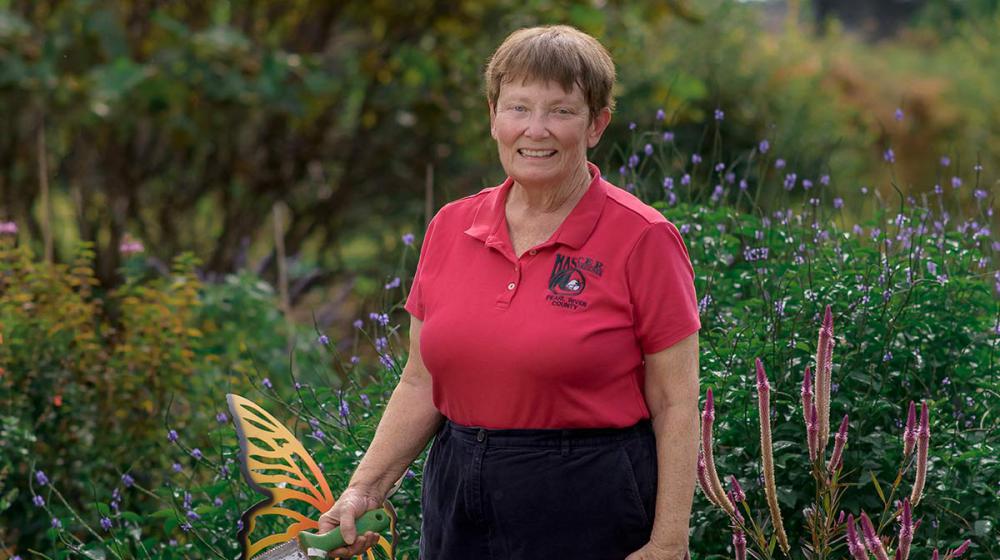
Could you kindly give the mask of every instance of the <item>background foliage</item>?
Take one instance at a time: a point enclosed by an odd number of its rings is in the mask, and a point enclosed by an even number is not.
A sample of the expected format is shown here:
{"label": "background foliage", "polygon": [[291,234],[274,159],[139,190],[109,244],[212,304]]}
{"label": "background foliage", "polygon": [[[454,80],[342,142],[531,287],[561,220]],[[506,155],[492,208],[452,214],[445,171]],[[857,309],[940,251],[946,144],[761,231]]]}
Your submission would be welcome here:
{"label": "background foliage", "polygon": [[[857,2],[664,3],[511,1],[461,2],[108,2],[97,0],[0,1],[0,105],[0,153],[0,222],[18,223],[19,233],[0,237],[0,557],[33,549],[69,556],[75,548],[114,557],[233,556],[235,515],[255,499],[235,473],[232,431],[219,417],[227,390],[249,395],[283,418],[292,419],[338,489],[365,449],[405,358],[403,299],[416,258],[409,240],[440,204],[502,180],[488,132],[479,72],[489,53],[511,29],[541,23],[571,23],[607,44],[619,66],[618,113],[592,158],[612,181],[655,204],[684,231],[703,299],[702,384],[715,390],[719,471],[736,475],[755,502],[759,469],[751,363],[764,359],[773,385],[778,486],[790,534],[799,530],[809,474],[797,467],[804,429],[797,421],[797,383],[814,350],[819,310],[830,302],[837,318],[833,414],[851,413],[851,438],[845,460],[857,486],[843,505],[854,511],[879,507],[869,470],[885,485],[899,459],[899,423],[909,399],[928,399],[932,413],[932,465],[917,552],[974,539],[973,557],[1000,556],[997,534],[997,387],[996,170],[1000,161],[1000,77],[991,46],[1000,39],[1000,13],[994,0],[914,2],[906,14]],[[699,557],[727,556],[728,534],[710,530],[724,520],[698,496],[692,542]],[[416,554],[421,457],[394,502],[400,514],[404,553]],[[136,239],[146,246],[138,255],[121,249]],[[54,266],[44,255],[51,235]],[[304,402],[294,383],[311,388]]]}

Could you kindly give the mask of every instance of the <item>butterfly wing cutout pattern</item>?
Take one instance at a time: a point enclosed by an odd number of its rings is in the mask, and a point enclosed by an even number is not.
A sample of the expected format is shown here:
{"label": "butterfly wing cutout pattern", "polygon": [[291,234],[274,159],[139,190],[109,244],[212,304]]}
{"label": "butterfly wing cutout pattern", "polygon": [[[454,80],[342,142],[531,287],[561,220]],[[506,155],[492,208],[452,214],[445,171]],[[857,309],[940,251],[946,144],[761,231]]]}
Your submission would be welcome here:
{"label": "butterfly wing cutout pattern", "polygon": [[[333,506],[336,501],[319,467],[300,442],[289,429],[258,405],[246,398],[235,394],[227,394],[227,402],[236,428],[240,449],[240,468],[246,482],[257,492],[267,497],[243,513],[238,538],[242,548],[241,560],[249,560],[264,550],[295,538],[300,531],[318,529],[318,516]],[[398,543],[397,514],[387,499],[382,505],[390,520],[391,542],[381,535],[377,544],[355,558],[367,560],[376,560],[375,550],[380,549],[384,556],[394,560]],[[266,519],[285,529],[253,540],[258,522]],[[398,489],[402,481],[402,476],[389,493],[390,496]],[[315,511],[314,515],[306,515],[300,510]]]}

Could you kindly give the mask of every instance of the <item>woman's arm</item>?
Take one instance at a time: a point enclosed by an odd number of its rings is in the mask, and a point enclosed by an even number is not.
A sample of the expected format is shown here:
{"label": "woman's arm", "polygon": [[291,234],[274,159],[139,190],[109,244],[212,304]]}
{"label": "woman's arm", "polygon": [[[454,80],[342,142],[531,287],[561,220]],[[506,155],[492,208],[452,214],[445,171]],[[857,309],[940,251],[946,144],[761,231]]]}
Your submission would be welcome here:
{"label": "woman's arm", "polygon": [[397,480],[401,478],[414,459],[421,453],[430,439],[437,431],[445,417],[434,407],[432,399],[432,379],[421,358],[419,344],[422,322],[411,315],[409,355],[400,379],[389,400],[370,446],[354,473],[348,486],[361,489],[368,495],[374,495],[380,503]]}
{"label": "woman's arm", "polygon": [[699,381],[698,333],[697,332],[664,350],[645,356],[645,399],[651,414],[657,445],[658,481],[654,524],[650,543],[663,552],[665,558],[683,559],[687,551],[689,527],[696,475],[699,421],[698,413]]}

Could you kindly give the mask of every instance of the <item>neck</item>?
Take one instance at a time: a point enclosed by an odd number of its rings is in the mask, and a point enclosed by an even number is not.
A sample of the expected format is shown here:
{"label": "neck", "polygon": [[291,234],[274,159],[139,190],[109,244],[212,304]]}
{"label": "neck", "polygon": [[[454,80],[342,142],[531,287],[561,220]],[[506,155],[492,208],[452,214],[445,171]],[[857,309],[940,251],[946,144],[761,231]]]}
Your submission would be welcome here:
{"label": "neck", "polygon": [[567,180],[558,186],[525,184],[515,181],[507,197],[508,208],[512,206],[524,212],[528,215],[535,215],[557,213],[568,204],[579,200],[586,191],[592,179],[585,164]]}

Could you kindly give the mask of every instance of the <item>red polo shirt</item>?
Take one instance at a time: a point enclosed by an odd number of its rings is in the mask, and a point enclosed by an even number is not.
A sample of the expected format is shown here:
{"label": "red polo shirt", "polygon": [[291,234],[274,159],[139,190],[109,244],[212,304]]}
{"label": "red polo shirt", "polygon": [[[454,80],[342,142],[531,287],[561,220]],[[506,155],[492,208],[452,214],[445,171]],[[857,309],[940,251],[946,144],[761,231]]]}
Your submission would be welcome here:
{"label": "red polo shirt", "polygon": [[456,423],[487,428],[580,428],[625,427],[650,416],[643,395],[645,373],[643,355],[661,351],[700,329],[692,267],[679,231],[656,210],[601,178],[598,167],[587,163],[592,177],[588,190],[550,239],[517,258],[511,245],[505,213],[505,201],[513,180],[445,205],[430,222],[421,249],[417,271],[404,309],[423,322],[420,343],[421,356],[433,379],[433,402],[440,412]]}

